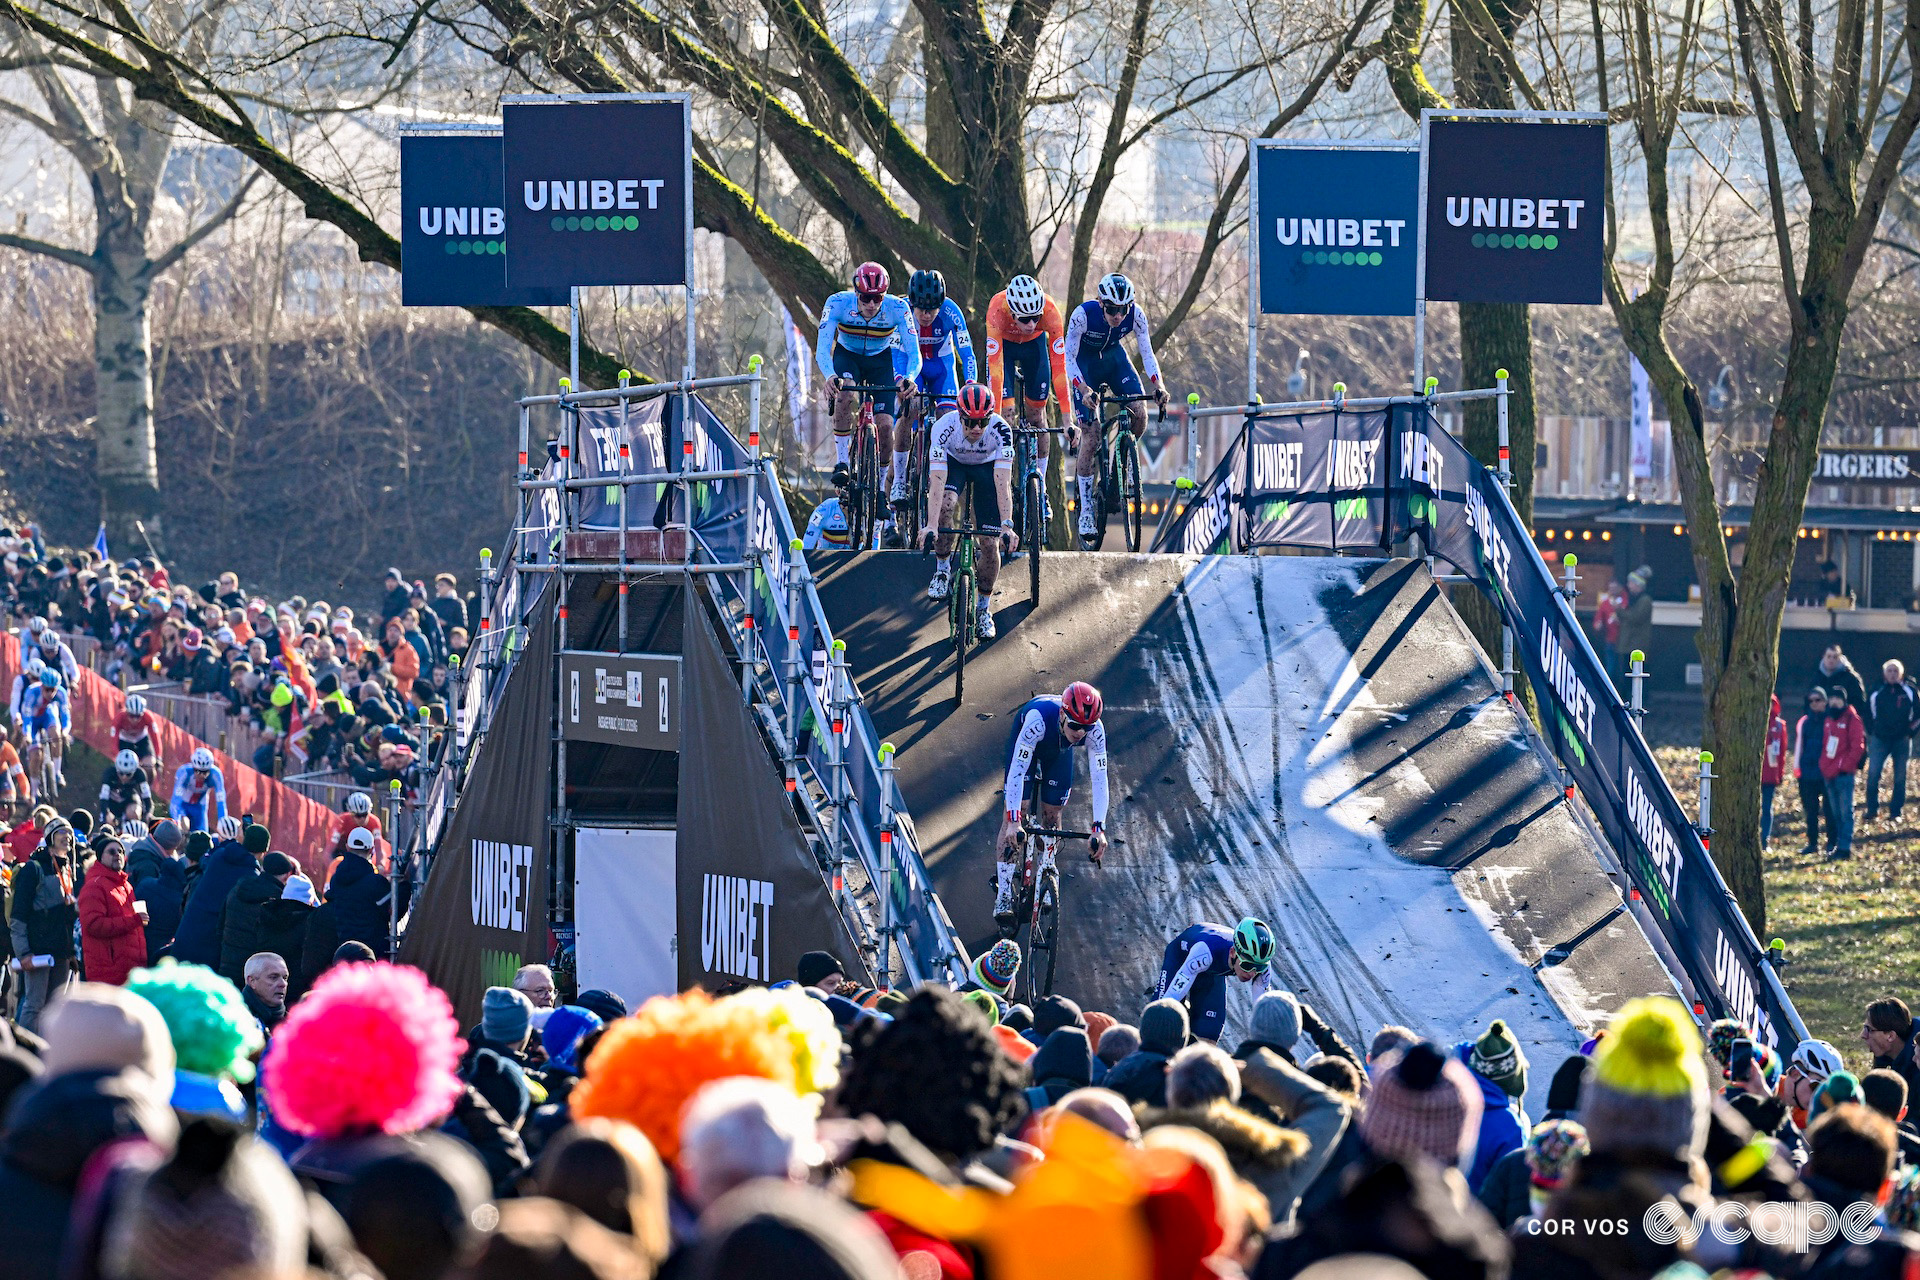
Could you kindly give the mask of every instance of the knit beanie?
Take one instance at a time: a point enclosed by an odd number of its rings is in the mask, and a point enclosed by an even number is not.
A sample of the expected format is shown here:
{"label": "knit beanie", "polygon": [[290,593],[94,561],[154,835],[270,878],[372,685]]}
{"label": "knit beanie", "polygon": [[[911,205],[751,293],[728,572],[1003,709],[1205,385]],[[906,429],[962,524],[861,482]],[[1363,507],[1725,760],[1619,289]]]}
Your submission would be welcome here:
{"label": "knit beanie", "polygon": [[1160,999],[1149,1004],[1142,1013],[1140,1024],[1140,1051],[1171,1057],[1186,1045],[1189,1033],[1188,1011],[1183,1003],[1169,999]]}
{"label": "knit beanie", "polygon": [[189,834],[184,843],[184,856],[189,863],[197,865],[212,847],[212,839],[206,832],[196,831]]}
{"label": "knit beanie", "polygon": [[1469,1058],[1469,1064],[1474,1071],[1500,1087],[1509,1097],[1520,1098],[1526,1094],[1528,1059],[1502,1019],[1495,1019],[1481,1038],[1474,1042]]}
{"label": "knit beanie", "polygon": [[1859,1078],[1846,1070],[1833,1072],[1816,1090],[1808,1112],[1809,1126],[1821,1115],[1845,1103],[1851,1102],[1858,1103],[1863,1102],[1864,1097]]}
{"label": "knit beanie", "polygon": [[581,1040],[592,1031],[600,1029],[604,1025],[603,1018],[590,1010],[577,1004],[564,1006],[551,1011],[542,1030],[542,1046],[552,1064],[565,1070],[577,1072],[581,1069],[576,1057],[576,1051]]}
{"label": "knit beanie", "polygon": [[1075,1001],[1059,995],[1049,995],[1036,1002],[1033,1030],[1034,1035],[1042,1041],[1055,1030],[1065,1027],[1079,1027],[1084,1029],[1087,1025],[1079,1006]]}
{"label": "knit beanie", "polygon": [[1682,1160],[1698,1157],[1705,1142],[1710,1098],[1700,1037],[1684,1007],[1668,996],[1633,999],[1616,1014],[1607,1036],[1599,1043],[1581,1097],[1581,1115],[1593,1152],[1644,1151]]}
{"label": "knit beanie", "polygon": [[518,1047],[527,1037],[531,1026],[532,1006],[530,1000],[522,993],[511,987],[488,987],[483,997],[481,1033],[486,1040]]}
{"label": "knit beanie", "polygon": [[1576,1053],[1567,1057],[1556,1070],[1550,1083],[1547,1098],[1547,1111],[1575,1115],[1579,1111],[1581,1086],[1589,1060],[1584,1056]]}
{"label": "knit beanie", "polygon": [[1302,1024],[1299,1002],[1290,991],[1268,991],[1259,998],[1254,1005],[1250,1021],[1251,1038],[1261,1043],[1290,1051],[1300,1037]]}
{"label": "knit beanie", "polygon": [[796,978],[802,987],[816,986],[827,977],[834,973],[846,974],[846,965],[828,951],[810,951],[800,957],[796,970]]}
{"label": "knit beanie", "polygon": [[1527,1141],[1524,1157],[1529,1173],[1531,1199],[1536,1209],[1564,1182],[1578,1160],[1589,1152],[1588,1137],[1583,1125],[1571,1120],[1550,1120],[1535,1126]]}
{"label": "knit beanie", "polygon": [[260,1025],[248,1009],[239,990],[225,978],[204,966],[164,959],[155,967],[132,970],[124,989],[143,998],[158,1009],[167,1026],[180,1070],[209,1077],[246,1082],[253,1080],[255,1068],[251,1057],[266,1045]]}
{"label": "knit beanie", "polygon": [[100,1271],[107,1276],[140,1276],[143,1280],[189,1280],[236,1273],[281,1275],[301,1273],[307,1259],[309,1223],[304,1195],[294,1177],[277,1153],[243,1128],[200,1119],[184,1128],[177,1148],[164,1165],[136,1176],[119,1196],[106,1230]]}
{"label": "knit beanie", "polygon": [[47,1043],[42,1059],[47,1077],[78,1071],[137,1069],[170,1088],[176,1061],[171,1035],[160,1012],[143,997],[117,986],[85,982],[72,985],[50,1005],[39,1028]]}
{"label": "knit beanie", "polygon": [[243,828],[242,843],[246,850],[258,857],[270,849],[270,834],[267,828],[257,823],[249,823]]}
{"label": "knit beanie", "polygon": [[1010,989],[1018,973],[1022,955],[1017,944],[1010,939],[1001,939],[988,951],[976,958],[971,968],[972,980],[982,988],[1004,997]]}
{"label": "knit beanie", "polygon": [[277,851],[270,851],[261,858],[261,866],[263,873],[269,877],[289,875],[298,869],[297,864],[287,854]]}
{"label": "knit beanie", "polygon": [[962,993],[962,999],[982,1012],[990,1026],[997,1026],[1000,1021],[1000,1005],[987,991],[975,990]]}
{"label": "knit beanie", "polygon": [[595,1014],[605,1023],[628,1015],[628,1008],[624,999],[614,993],[598,988],[580,992],[572,1003]]}
{"label": "knit beanie", "polygon": [[1111,1015],[1097,1011],[1087,1011],[1082,1014],[1090,1043],[1097,1047],[1101,1038],[1107,1030],[1118,1024],[1117,1019]]}
{"label": "knit beanie", "polygon": [[1423,1041],[1393,1052],[1377,1065],[1361,1126],[1362,1137],[1376,1154],[1393,1158],[1427,1157],[1444,1166],[1467,1165],[1476,1139],[1482,1110],[1481,1094],[1466,1067],[1435,1044]]}
{"label": "knit beanie", "polygon": [[999,1023],[990,1028],[995,1041],[1006,1054],[1018,1063],[1025,1064],[1038,1052],[1037,1047],[1025,1038],[1017,1031],[1004,1023]]}
{"label": "knit beanie", "polygon": [[169,819],[164,819],[155,824],[151,834],[155,844],[164,849],[170,850],[180,847],[183,842],[182,834],[177,823]]}

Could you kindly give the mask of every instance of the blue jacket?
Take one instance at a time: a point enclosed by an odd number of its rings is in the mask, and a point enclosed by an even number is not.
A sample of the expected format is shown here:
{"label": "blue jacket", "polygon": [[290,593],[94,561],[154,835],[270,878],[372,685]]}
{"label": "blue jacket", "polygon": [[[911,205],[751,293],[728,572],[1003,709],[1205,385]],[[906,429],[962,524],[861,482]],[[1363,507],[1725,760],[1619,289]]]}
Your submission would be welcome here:
{"label": "blue jacket", "polygon": [[1474,1160],[1467,1174],[1468,1187],[1476,1196],[1495,1163],[1503,1155],[1524,1146],[1532,1124],[1520,1100],[1512,1098],[1497,1084],[1472,1069],[1469,1061],[1474,1044],[1470,1041],[1455,1046],[1455,1052],[1481,1091],[1483,1108]]}
{"label": "blue jacket", "polygon": [[145,930],[149,963],[153,963],[173,941],[182,919],[187,888],[187,867],[185,861],[162,857],[154,861],[149,874],[140,879],[134,889],[135,898],[146,902],[149,920]]}
{"label": "blue jacket", "polygon": [[173,954],[179,961],[217,968],[221,957],[221,911],[231,890],[240,880],[262,874],[258,861],[240,842],[228,840],[217,845],[202,859],[200,876],[185,906],[176,935]]}

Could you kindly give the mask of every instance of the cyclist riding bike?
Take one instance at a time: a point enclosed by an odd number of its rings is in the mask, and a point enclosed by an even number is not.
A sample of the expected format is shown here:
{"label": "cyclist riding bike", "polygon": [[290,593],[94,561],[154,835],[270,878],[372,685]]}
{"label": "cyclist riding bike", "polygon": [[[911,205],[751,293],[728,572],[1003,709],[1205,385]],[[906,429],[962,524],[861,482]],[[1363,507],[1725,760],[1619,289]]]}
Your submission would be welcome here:
{"label": "cyclist riding bike", "polygon": [[76,687],[79,679],[79,666],[70,646],[49,626],[39,630],[35,639],[40,658],[47,665],[59,671],[68,688]]}
{"label": "cyclist riding bike", "polygon": [[996,403],[1005,413],[1017,392],[1023,402],[1023,420],[1031,425],[1040,425],[1049,395],[1057,396],[1063,420],[1071,417],[1065,356],[1066,347],[1062,317],[1057,303],[1045,294],[1032,275],[1018,275],[988,303],[986,322],[988,381]]}
{"label": "cyclist riding bike", "polygon": [[29,806],[32,802],[31,785],[19,755],[11,741],[0,739],[0,805],[8,808]]}
{"label": "cyclist riding bike", "polygon": [[138,756],[131,750],[121,749],[103,773],[97,809],[102,822],[118,824],[128,820],[144,819],[152,808],[151,777]]}
{"label": "cyclist riding bike", "polygon": [[24,746],[25,741],[23,724],[22,701],[27,691],[38,685],[40,673],[47,668],[40,659],[36,648],[28,646],[23,649],[25,656],[21,671],[14,679],[11,687],[8,710],[12,727],[12,739],[17,745]]}
{"label": "cyclist riding bike", "polygon": [[[995,918],[1003,931],[1014,927],[1016,851],[1028,783],[1039,787],[1041,824],[1056,830],[1074,781],[1073,750],[1084,743],[1088,753],[1092,780],[1093,821],[1089,849],[1090,860],[1098,867],[1109,842],[1104,832],[1109,794],[1105,729],[1100,721],[1104,701],[1097,688],[1077,680],[1059,695],[1034,698],[1015,711],[1006,767],[1004,817],[998,840]],[[1041,837],[1041,872],[1055,865],[1056,837]]]}
{"label": "cyclist riding bike", "polygon": [[129,694],[125,699],[123,709],[115,714],[112,721],[112,727],[116,740],[116,752],[131,751],[143,765],[156,759],[155,731],[159,722],[158,717],[148,708],[145,698],[137,694]]}
{"label": "cyclist riding bike", "polygon": [[920,541],[934,540],[937,562],[927,595],[934,600],[945,600],[950,592],[951,560],[955,536],[937,532],[943,523],[950,527],[968,489],[973,493],[973,526],[983,533],[999,533],[999,540],[980,540],[976,570],[979,588],[976,629],[981,639],[992,640],[997,634],[991,611],[991,601],[1000,566],[1001,547],[1010,555],[1020,544],[1012,528],[1002,526],[1002,512],[1011,513],[1012,432],[1007,423],[993,408],[993,397],[986,387],[972,380],[959,390],[957,408],[944,414],[931,429],[928,493],[944,495],[944,501],[929,504],[927,524]]}
{"label": "cyclist riding bike", "polygon": [[850,531],[842,504],[837,496],[829,495],[818,504],[810,518],[803,536],[802,550],[807,551],[822,549],[850,550]]}
{"label": "cyclist riding bike", "polygon": [[49,752],[54,763],[57,784],[64,787],[63,758],[67,736],[71,729],[71,713],[67,691],[59,672],[51,666],[41,668],[37,682],[22,694],[20,722],[26,745],[31,749],[36,747]]}
{"label": "cyclist riding bike", "polygon": [[218,821],[226,818],[226,789],[223,775],[208,748],[200,747],[194,750],[189,762],[178,769],[170,802],[170,817],[186,831],[211,831]]}
{"label": "cyclist riding bike", "polygon": [[[927,398],[938,414],[954,408],[960,387],[978,380],[975,356],[965,318],[957,304],[948,297],[943,275],[938,270],[916,270],[910,278],[906,295],[917,335],[921,362],[913,394]],[[909,423],[903,420],[897,425],[891,445],[893,474],[890,498],[894,504],[909,498],[907,467],[912,444]]]}
{"label": "cyclist riding bike", "polygon": [[1141,380],[1122,344],[1127,335],[1135,336],[1152,394],[1163,409],[1167,401],[1144,312],[1136,300],[1134,288],[1127,276],[1112,272],[1099,281],[1096,298],[1079,306],[1068,321],[1066,336],[1068,374],[1081,421],[1094,429],[1079,432],[1077,474],[1080,498],[1078,532],[1089,537],[1097,533],[1093,497],[1098,439],[1099,407],[1095,398],[1102,389],[1131,400],[1136,430],[1146,422],[1145,395]]}
{"label": "cyclist riding bike", "polygon": [[1204,922],[1188,927],[1167,946],[1154,996],[1183,1002],[1188,1006],[1192,1033],[1196,1038],[1217,1042],[1225,1026],[1226,977],[1253,983],[1256,998],[1267,990],[1276,941],[1267,923],[1247,916],[1233,930],[1216,923]]}
{"label": "cyclist riding bike", "polygon": [[[854,270],[851,289],[830,296],[822,310],[816,350],[817,363],[825,379],[826,390],[835,407],[836,462],[831,483],[844,489],[850,476],[849,459],[854,404],[851,397],[833,395],[841,388],[854,385],[893,385],[899,395],[908,392],[921,369],[921,348],[907,301],[887,294],[889,275],[879,264],[868,262]],[[874,423],[883,447],[890,438],[894,424],[896,391],[873,394]],[[894,351],[902,353],[904,367],[896,371]]]}

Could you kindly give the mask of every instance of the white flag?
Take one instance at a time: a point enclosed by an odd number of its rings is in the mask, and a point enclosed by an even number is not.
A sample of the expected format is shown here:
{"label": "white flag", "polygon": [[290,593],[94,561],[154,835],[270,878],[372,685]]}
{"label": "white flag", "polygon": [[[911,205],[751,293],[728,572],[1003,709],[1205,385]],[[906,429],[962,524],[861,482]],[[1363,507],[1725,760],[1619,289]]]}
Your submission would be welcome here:
{"label": "white flag", "polygon": [[1631,473],[1634,479],[1650,478],[1652,474],[1652,431],[1650,382],[1646,371],[1638,358],[1630,355],[1631,409]]}
{"label": "white flag", "polygon": [[806,342],[786,309],[783,305],[781,312],[787,359],[786,373],[790,417],[795,439],[800,442],[810,456],[814,443],[806,429],[810,416],[810,367]]}

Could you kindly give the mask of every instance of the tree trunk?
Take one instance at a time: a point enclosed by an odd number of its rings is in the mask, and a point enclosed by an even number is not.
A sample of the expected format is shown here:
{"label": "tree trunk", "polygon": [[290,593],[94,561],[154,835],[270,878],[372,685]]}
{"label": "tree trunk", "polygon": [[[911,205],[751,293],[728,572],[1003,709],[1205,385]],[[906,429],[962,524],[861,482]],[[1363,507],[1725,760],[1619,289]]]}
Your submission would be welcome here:
{"label": "tree trunk", "polygon": [[150,286],[141,272],[121,273],[111,255],[94,278],[95,310],[96,406],[95,435],[102,520],[106,522],[110,543],[117,547],[144,547],[135,522],[141,522],[157,546],[161,541],[160,520],[161,502],[155,444],[151,338],[149,314]]}

